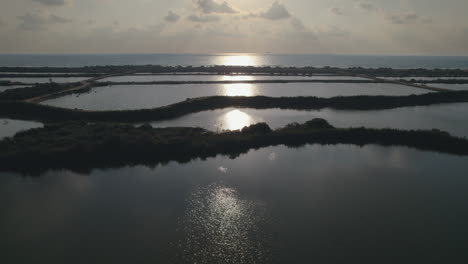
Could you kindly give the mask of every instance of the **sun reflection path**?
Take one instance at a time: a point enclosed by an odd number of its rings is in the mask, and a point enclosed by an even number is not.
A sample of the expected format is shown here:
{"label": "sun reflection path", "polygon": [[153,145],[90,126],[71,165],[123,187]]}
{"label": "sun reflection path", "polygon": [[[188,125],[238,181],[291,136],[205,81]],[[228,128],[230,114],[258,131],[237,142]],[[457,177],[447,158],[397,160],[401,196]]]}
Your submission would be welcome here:
{"label": "sun reflection path", "polygon": [[252,55],[241,54],[235,55],[228,55],[220,56],[220,60],[216,63],[219,65],[234,66],[257,66],[259,65],[257,57]]}
{"label": "sun reflection path", "polygon": [[251,81],[255,80],[255,78],[254,76],[242,75],[223,75],[222,77],[222,81]]}
{"label": "sun reflection path", "polygon": [[233,84],[224,84],[223,87],[223,92],[224,96],[254,96],[255,94],[255,87],[253,84],[243,83],[237,83]]}
{"label": "sun reflection path", "polygon": [[234,189],[216,184],[212,184],[206,188],[202,188],[194,192],[190,197],[188,203],[188,210],[184,219],[181,223],[184,234],[184,239],[179,242],[180,250],[184,263],[267,263],[268,253],[268,248],[266,245],[266,234],[262,231],[262,226],[265,222],[265,210],[260,204],[252,201],[241,199],[239,193]]}
{"label": "sun reflection path", "polygon": [[223,129],[232,130],[238,130],[243,128],[244,127],[249,126],[253,123],[253,119],[247,114],[237,109],[229,112],[222,116],[220,121]]}

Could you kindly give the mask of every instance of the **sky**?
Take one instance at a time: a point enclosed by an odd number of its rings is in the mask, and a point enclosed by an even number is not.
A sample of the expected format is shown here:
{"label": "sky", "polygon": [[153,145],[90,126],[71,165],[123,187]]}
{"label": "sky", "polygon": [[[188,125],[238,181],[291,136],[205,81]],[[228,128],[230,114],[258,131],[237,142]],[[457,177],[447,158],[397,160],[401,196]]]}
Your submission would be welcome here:
{"label": "sky", "polygon": [[468,20],[465,15],[468,8],[467,0],[322,0],[119,0],[0,0],[0,53],[241,53],[354,54],[417,55],[468,55]]}

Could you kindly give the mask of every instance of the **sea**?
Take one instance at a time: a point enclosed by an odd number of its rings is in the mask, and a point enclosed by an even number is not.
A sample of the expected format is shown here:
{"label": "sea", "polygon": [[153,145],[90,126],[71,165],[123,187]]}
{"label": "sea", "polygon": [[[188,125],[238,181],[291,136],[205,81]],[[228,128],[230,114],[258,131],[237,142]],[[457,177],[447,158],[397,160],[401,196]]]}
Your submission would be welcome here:
{"label": "sea", "polygon": [[376,68],[380,67],[399,68],[447,68],[451,69],[455,68],[468,69],[468,56],[387,56],[365,55],[328,55],[306,54],[0,54],[0,67],[77,67],[101,65],[141,65],[190,66],[230,65],[243,66],[292,66],[301,67],[305,66],[322,67],[361,67]]}

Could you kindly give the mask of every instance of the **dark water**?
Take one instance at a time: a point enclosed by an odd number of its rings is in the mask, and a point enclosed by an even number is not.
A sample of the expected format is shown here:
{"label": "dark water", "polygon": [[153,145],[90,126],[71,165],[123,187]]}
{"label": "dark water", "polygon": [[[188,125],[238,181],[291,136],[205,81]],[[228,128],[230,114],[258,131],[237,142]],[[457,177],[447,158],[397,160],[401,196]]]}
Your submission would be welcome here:
{"label": "dark water", "polygon": [[90,93],[75,95],[75,94],[47,100],[43,104],[67,108],[75,108],[87,110],[121,110],[151,108],[158,107],[180,102],[190,98],[219,95],[220,96],[253,96],[262,95],[274,97],[316,96],[330,98],[328,97],[359,95],[406,95],[427,93],[427,90],[391,84],[339,83],[287,83],[257,84],[239,83],[237,84],[198,84],[176,85],[118,85],[107,87],[94,88]]}
{"label": "dark water", "polygon": [[42,263],[360,263],[465,263],[468,259],[468,225],[468,197],[467,158],[414,150],[400,147],[314,146],[295,149],[272,147],[250,152],[235,159],[220,156],[203,161],[198,160],[184,165],[172,163],[154,168],[140,167],[102,170],[93,170],[90,174],[82,175],[67,171],[49,172],[35,178],[5,173],[0,174],[0,254],[3,263],[32,263],[38,260]]}
{"label": "dark water", "polygon": [[176,66],[179,65],[192,65],[196,66],[207,65],[267,65],[290,66],[311,66],[320,67],[324,66],[345,67],[353,67],[357,66],[366,67],[418,68],[468,68],[468,57],[420,56],[370,56],[348,55],[285,55],[263,54],[94,54],[72,55],[68,54],[60,55],[53,55],[49,54],[41,55],[32,55],[28,54],[18,55],[10,55],[4,54],[0,56],[0,66],[24,66],[39,67],[43,66],[58,67],[75,67],[101,65],[143,65],[152,64]]}
{"label": "dark water", "polygon": [[187,115],[176,119],[151,123],[156,127],[201,127],[213,131],[228,130],[236,130],[254,124],[261,122],[265,122],[273,128],[280,128],[290,123],[295,122],[302,123],[315,118],[322,118],[327,120],[331,124],[337,127],[360,127],[362,126],[372,128],[393,128],[406,130],[417,129],[438,129],[449,132],[453,135],[460,137],[468,137],[468,103],[461,103],[459,104],[444,104],[428,106],[414,107],[405,107],[396,109],[372,111],[343,111],[328,109],[324,109],[317,111],[301,111],[291,110],[269,109],[262,110],[238,108],[231,108],[212,111],[208,111]]}
{"label": "dark water", "polygon": [[37,122],[27,121],[4,119],[0,118],[0,140],[6,137],[10,137],[14,136],[18,132],[34,128],[38,128],[43,126],[43,124]]}

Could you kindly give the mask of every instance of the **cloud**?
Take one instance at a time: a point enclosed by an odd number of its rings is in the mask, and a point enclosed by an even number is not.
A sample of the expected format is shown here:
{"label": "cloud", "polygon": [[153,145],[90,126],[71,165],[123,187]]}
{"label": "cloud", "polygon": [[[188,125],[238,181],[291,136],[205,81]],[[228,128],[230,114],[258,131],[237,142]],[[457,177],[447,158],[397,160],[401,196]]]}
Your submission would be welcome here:
{"label": "cloud", "polygon": [[69,23],[73,20],[55,15],[51,15],[47,16],[37,13],[27,13],[21,16],[17,16],[17,18],[21,21],[18,27],[18,28],[22,30],[37,31],[46,29],[46,26],[50,24],[62,24]]}
{"label": "cloud", "polygon": [[193,22],[207,23],[212,22],[216,22],[220,20],[220,17],[214,15],[204,16],[191,15],[187,17],[187,19]]}
{"label": "cloud", "polygon": [[21,22],[18,28],[24,30],[29,30],[34,31],[41,30],[45,29],[46,21],[43,17],[42,17],[37,14],[27,13],[25,14],[17,17]]}
{"label": "cloud", "polygon": [[291,17],[291,15],[285,5],[281,4],[277,2],[274,2],[270,8],[264,12],[260,13],[260,17],[271,20],[277,20],[286,19]]}
{"label": "cloud", "polygon": [[428,17],[424,17],[426,18],[422,18],[421,22],[426,24],[434,22],[432,18]]}
{"label": "cloud", "polygon": [[362,9],[369,11],[376,11],[379,9],[372,4],[367,2],[358,2],[358,6]]}
{"label": "cloud", "polygon": [[291,26],[292,24],[293,28],[299,31],[305,30],[306,28],[301,20],[297,18],[293,18],[291,21]]}
{"label": "cloud", "polygon": [[62,17],[55,15],[50,15],[47,20],[48,24],[49,23],[55,24],[53,23],[61,24],[68,23],[72,22],[72,19],[70,19]]}
{"label": "cloud", "polygon": [[232,8],[226,1],[219,3],[213,0],[194,0],[194,2],[197,8],[201,10],[202,12],[207,14],[212,13],[226,13],[230,14],[237,13],[237,11]]}
{"label": "cloud", "polygon": [[387,16],[387,20],[389,20],[392,24],[399,25],[404,25],[408,24],[421,22],[422,23],[429,23],[433,22],[431,18],[424,17],[420,17],[418,14],[414,13],[408,13],[410,14],[398,15],[393,15]]}
{"label": "cloud", "polygon": [[167,15],[164,18],[165,21],[168,22],[173,23],[177,22],[180,18],[180,15],[177,14],[172,11],[169,11]]}
{"label": "cloud", "polygon": [[61,6],[67,4],[67,0],[31,0],[37,2],[38,2],[45,5],[54,6]]}
{"label": "cloud", "polygon": [[337,15],[344,15],[344,13],[340,8],[334,7],[335,8],[331,8],[330,11],[332,14]]}

